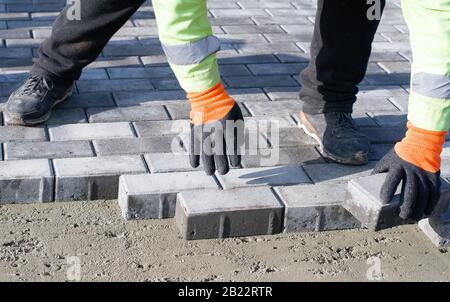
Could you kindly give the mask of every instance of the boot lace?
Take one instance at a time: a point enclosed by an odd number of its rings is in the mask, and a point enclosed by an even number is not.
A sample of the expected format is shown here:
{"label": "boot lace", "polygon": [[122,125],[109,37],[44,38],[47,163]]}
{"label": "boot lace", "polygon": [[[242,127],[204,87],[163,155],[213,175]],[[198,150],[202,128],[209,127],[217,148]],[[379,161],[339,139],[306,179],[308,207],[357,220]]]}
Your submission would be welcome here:
{"label": "boot lace", "polygon": [[27,79],[27,80],[22,87],[20,91],[21,96],[22,95],[29,96],[34,96],[39,97],[46,93],[48,91],[53,89],[53,82],[50,80],[44,77],[38,76],[32,76]]}

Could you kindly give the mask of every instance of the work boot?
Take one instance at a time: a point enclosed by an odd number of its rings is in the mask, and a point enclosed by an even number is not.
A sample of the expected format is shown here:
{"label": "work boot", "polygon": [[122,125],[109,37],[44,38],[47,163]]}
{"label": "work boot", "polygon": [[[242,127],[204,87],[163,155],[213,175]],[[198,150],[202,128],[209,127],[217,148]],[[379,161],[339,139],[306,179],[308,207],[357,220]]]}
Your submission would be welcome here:
{"label": "work boot", "polygon": [[58,83],[46,77],[34,75],[30,75],[24,84],[14,92],[11,95],[6,105],[5,116],[5,122],[9,125],[15,125],[30,126],[45,122],[49,119],[53,107],[65,100],[71,95],[73,83],[65,84]]}
{"label": "work boot", "polygon": [[367,163],[370,143],[367,137],[359,131],[350,113],[340,112],[333,112],[318,114],[309,114],[302,112],[300,114],[299,126],[310,136],[320,144],[320,152],[326,159],[340,163],[350,165],[362,165]]}

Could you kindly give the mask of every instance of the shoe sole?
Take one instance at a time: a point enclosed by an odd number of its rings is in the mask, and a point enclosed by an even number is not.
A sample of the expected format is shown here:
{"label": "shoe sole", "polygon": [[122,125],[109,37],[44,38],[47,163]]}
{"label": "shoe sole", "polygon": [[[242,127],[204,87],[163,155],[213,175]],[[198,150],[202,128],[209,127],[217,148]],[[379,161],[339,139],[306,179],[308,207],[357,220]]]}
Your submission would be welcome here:
{"label": "shoe sole", "polygon": [[308,126],[303,123],[301,117],[299,117],[298,127],[302,129],[305,133],[319,143],[319,151],[321,155],[325,158],[325,160],[342,164],[347,165],[352,165],[356,166],[368,164],[367,155],[363,155],[366,159],[362,160],[353,158],[354,159],[343,159],[335,156],[331,154],[325,150],[322,142],[318,136],[308,128]]}
{"label": "shoe sole", "polygon": [[54,107],[68,99],[72,94],[72,92],[69,92],[62,98],[56,101],[48,112],[48,113],[41,117],[37,119],[31,120],[24,120],[22,117],[18,116],[10,115],[12,114],[7,111],[5,111],[5,123],[6,125],[15,126],[32,126],[44,123],[45,122],[49,119],[52,113],[52,111]]}

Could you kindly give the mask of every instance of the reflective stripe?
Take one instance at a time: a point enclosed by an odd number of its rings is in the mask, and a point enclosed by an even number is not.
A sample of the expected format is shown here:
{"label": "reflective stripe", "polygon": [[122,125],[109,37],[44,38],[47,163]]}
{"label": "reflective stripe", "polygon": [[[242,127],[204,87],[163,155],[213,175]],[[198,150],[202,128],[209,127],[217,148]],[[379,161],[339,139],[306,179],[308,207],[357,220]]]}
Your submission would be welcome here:
{"label": "reflective stripe", "polygon": [[432,98],[445,99],[450,99],[450,77],[448,76],[439,75],[422,72],[420,73],[413,74],[412,79],[412,91],[421,95]]}
{"label": "reflective stripe", "polygon": [[175,45],[162,45],[162,46],[167,57],[169,63],[177,65],[189,65],[198,64],[210,55],[220,50],[220,40],[216,37],[211,35],[204,38],[195,42],[183,44]]}

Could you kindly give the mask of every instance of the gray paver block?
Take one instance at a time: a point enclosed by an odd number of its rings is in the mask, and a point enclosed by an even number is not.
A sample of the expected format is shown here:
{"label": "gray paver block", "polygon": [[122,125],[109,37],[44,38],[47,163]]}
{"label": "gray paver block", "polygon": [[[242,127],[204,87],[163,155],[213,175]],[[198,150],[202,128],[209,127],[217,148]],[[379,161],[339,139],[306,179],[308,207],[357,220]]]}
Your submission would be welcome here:
{"label": "gray paver block", "polygon": [[4,144],[5,152],[5,160],[31,159],[38,158],[58,158],[81,157],[86,157],[95,156],[88,141],[65,141],[61,142],[15,142]]}
{"label": "gray paver block", "polygon": [[193,172],[163,173],[158,174],[124,175],[120,177],[119,188],[119,196],[118,200],[122,215],[126,220],[143,219],[155,219],[170,218],[175,216],[175,209],[177,194],[185,190],[212,188],[216,188],[215,192],[218,192],[218,187],[213,178],[205,175],[203,171]]}
{"label": "gray paver block", "polygon": [[69,201],[86,200],[109,199],[116,199],[118,196],[118,188],[119,176],[126,174],[135,174],[147,172],[141,156],[109,156],[107,157],[75,158],[65,159],[54,159],[54,165],[56,177],[55,192],[55,201]]}
{"label": "gray paver block", "polygon": [[450,247],[450,207],[446,213],[439,216],[423,219],[417,223],[419,227],[423,232],[432,242],[435,246],[441,248]]}
{"label": "gray paver block", "polygon": [[50,202],[53,201],[54,179],[50,163],[50,161],[46,159],[33,159],[35,160],[12,161],[4,161],[0,162],[0,204],[19,203]]}
{"label": "gray paver block", "polygon": [[83,109],[79,108],[74,108],[72,109],[54,109],[50,118],[46,123],[48,125],[74,124],[79,123],[87,123],[86,116]]}
{"label": "gray paver block", "polygon": [[314,185],[300,185],[275,188],[280,196],[285,206],[284,223],[284,232],[321,231],[335,230],[356,228],[361,226],[360,222],[349,213],[343,206],[346,196],[346,186],[342,184],[341,185],[318,184]]}
{"label": "gray paver block", "polygon": [[[352,214],[361,222],[363,226],[373,230],[378,230],[409,222],[404,220],[399,217],[400,195],[401,185],[397,190],[396,194],[391,202],[387,204],[383,203],[380,198],[380,191],[387,174],[378,174],[350,181],[348,185],[348,194],[344,206]],[[439,202],[439,208],[443,207],[446,209],[450,200],[450,184],[444,179],[441,190],[441,198]],[[436,212],[442,212],[443,210],[436,209]]]}
{"label": "gray paver block", "polygon": [[150,169],[151,173],[181,172],[198,170],[202,170],[201,166],[197,168],[192,168],[189,162],[189,156],[184,154],[166,153],[151,153],[144,156],[147,163]]}
{"label": "gray paver block", "polygon": [[179,138],[174,136],[164,136],[158,137],[135,138],[125,138],[102,140],[94,140],[93,143],[98,155],[102,156],[115,155],[154,153],[182,152],[183,150]]}
{"label": "gray paver block", "polygon": [[[322,158],[317,151],[313,148],[307,148],[291,147],[289,148],[280,148],[249,150],[246,151],[245,155],[242,156],[242,166],[245,168],[251,168],[268,166],[291,165],[301,164],[308,163],[319,163],[324,162]],[[253,150],[254,153],[250,154]]]}
{"label": "gray paver block", "polygon": [[334,163],[316,164],[305,164],[303,167],[306,172],[314,183],[325,182],[332,182],[339,183],[348,182],[349,180],[369,175],[376,163],[374,162],[369,162],[369,164],[362,166],[347,166],[339,164]]}
{"label": "gray paver block", "polygon": [[222,186],[226,190],[242,187],[261,186],[274,186],[291,185],[307,183],[311,182],[309,178],[300,165],[293,165],[291,166],[267,167],[259,168],[237,169],[232,169],[227,175],[221,175],[217,174],[217,177]]}
{"label": "gray paver block", "polygon": [[52,141],[89,140],[96,139],[121,138],[126,137],[134,137],[133,131],[131,129],[129,123],[123,122],[121,123],[105,123],[83,124],[74,124],[51,126],[49,127],[49,131],[50,137]]}
{"label": "gray paver block", "polygon": [[259,188],[244,188],[226,191],[210,190],[202,190],[184,191],[179,194],[176,209],[176,221],[183,237],[188,240],[232,237],[258,235],[275,234],[281,232],[283,215],[283,207],[269,188],[265,187]]}
{"label": "gray paver block", "polygon": [[2,126],[0,129],[0,142],[25,141],[43,141],[47,140],[47,137],[44,128],[40,127],[30,127],[8,126]]}
{"label": "gray paver block", "polygon": [[103,107],[91,108],[87,109],[88,118],[91,123],[106,122],[120,122],[135,121],[158,120],[168,120],[169,118],[163,107],[164,106],[157,105],[155,106],[139,106],[118,108],[110,107]]}
{"label": "gray paver block", "polygon": [[190,122],[187,120],[177,120],[175,121],[154,121],[136,122],[135,125],[136,131],[139,137],[149,137],[158,136],[169,135],[173,136],[174,134],[185,133],[190,133]]}

